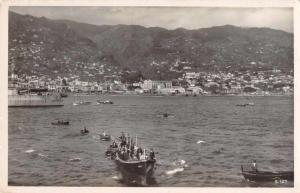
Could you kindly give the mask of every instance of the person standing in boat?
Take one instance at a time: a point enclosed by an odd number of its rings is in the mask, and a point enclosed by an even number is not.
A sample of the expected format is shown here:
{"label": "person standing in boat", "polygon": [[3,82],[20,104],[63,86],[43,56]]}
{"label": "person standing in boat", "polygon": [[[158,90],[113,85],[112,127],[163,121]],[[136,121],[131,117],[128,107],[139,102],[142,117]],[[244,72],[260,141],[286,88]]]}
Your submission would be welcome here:
{"label": "person standing in boat", "polygon": [[131,144],[130,149],[130,156],[133,160],[134,152],[134,146],[135,145]]}
{"label": "person standing in boat", "polygon": [[139,147],[136,152],[137,153],[136,156],[139,161],[140,159],[140,157],[143,153],[143,151],[141,147]]}
{"label": "person standing in boat", "polygon": [[84,126],[83,133],[88,133],[88,129],[87,131],[86,126]]}
{"label": "person standing in boat", "polygon": [[125,147],[126,145],[126,141],[124,140],[122,140],[120,144],[121,147]]}
{"label": "person standing in boat", "polygon": [[153,150],[153,148],[151,148],[150,151],[149,155],[150,159],[150,160],[154,160],[155,158],[155,154]]}
{"label": "person standing in boat", "polygon": [[112,144],[113,148],[117,148],[118,146],[116,142],[114,140]]}
{"label": "person standing in boat", "polygon": [[258,172],[256,160],[253,160],[253,161],[251,165],[251,169],[256,172]]}
{"label": "person standing in boat", "polygon": [[120,137],[118,137],[122,140],[120,141],[126,141],[125,137],[125,133],[123,132],[122,132]]}

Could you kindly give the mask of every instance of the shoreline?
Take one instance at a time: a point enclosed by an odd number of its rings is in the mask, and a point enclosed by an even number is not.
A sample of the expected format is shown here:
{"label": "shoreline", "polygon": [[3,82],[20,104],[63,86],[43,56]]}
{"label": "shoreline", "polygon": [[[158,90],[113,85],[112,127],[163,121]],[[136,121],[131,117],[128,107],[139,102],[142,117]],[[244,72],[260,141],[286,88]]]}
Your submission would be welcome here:
{"label": "shoreline", "polygon": [[199,94],[195,95],[189,94],[188,95],[184,94],[171,95],[157,94],[144,94],[126,93],[93,93],[89,94],[81,93],[70,93],[70,96],[80,97],[91,96],[145,96],[164,97],[285,97],[283,96],[290,97],[294,97],[294,93],[292,94],[267,94],[269,95],[261,94],[234,94],[236,95],[230,94]]}

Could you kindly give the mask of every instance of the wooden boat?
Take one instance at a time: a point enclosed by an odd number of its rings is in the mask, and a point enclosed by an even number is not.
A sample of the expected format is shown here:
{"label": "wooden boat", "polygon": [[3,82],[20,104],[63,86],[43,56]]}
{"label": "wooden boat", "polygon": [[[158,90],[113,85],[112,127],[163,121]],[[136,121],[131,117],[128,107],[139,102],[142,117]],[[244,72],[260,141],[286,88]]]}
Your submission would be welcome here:
{"label": "wooden boat", "polygon": [[252,102],[248,103],[242,104],[237,104],[236,106],[244,107],[249,106],[254,106],[254,103]]}
{"label": "wooden boat", "polygon": [[170,114],[166,113],[163,113],[163,117],[167,118],[167,116],[168,118]]}
{"label": "wooden boat", "polygon": [[12,107],[17,108],[19,107],[26,108],[47,107],[60,107],[64,106],[62,99],[61,100],[60,96],[54,95],[46,95],[28,94],[18,94],[17,91],[12,90],[14,91],[9,90],[8,101],[8,107],[10,108]]}
{"label": "wooden boat", "polygon": [[69,121],[58,120],[54,122],[51,122],[52,125],[69,125]]}
{"label": "wooden boat", "polygon": [[238,104],[235,106],[245,107],[249,104]]}
{"label": "wooden boat", "polygon": [[113,101],[107,100],[103,101],[97,100],[97,104],[113,104]]}
{"label": "wooden boat", "polygon": [[294,181],[294,172],[292,171],[277,172],[259,171],[255,171],[249,170],[247,171],[243,169],[243,166],[241,166],[242,176],[243,174],[244,178],[250,181],[259,182],[268,181],[283,180]]}
{"label": "wooden boat", "polygon": [[117,168],[120,172],[123,180],[127,183],[147,184],[151,184],[155,183],[154,174],[156,161],[154,152],[151,148],[147,155],[145,148],[143,151],[142,148],[137,146],[137,135],[134,143],[132,138],[128,135],[127,136],[122,132],[122,136],[118,138],[114,138],[119,141],[117,142],[113,141],[113,142],[109,147],[105,153],[110,158],[116,162]]}
{"label": "wooden boat", "polygon": [[68,97],[68,94],[67,94],[63,92],[64,93],[60,93],[60,96],[63,97]]}
{"label": "wooden boat", "polygon": [[80,131],[82,135],[88,134],[89,132],[89,130],[82,130]]}

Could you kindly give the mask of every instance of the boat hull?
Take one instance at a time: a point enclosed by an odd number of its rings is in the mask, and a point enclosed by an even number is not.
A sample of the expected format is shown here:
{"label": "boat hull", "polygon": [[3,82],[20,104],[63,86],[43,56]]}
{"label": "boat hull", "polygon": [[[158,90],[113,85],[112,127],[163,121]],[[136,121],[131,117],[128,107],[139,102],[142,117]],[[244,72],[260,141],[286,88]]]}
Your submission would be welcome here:
{"label": "boat hull", "polygon": [[29,108],[42,107],[60,107],[64,106],[62,100],[55,99],[55,97],[53,96],[48,96],[30,95],[9,95],[8,98],[8,107],[25,107]]}
{"label": "boat hull", "polygon": [[251,171],[243,171],[242,174],[244,177],[246,179],[250,181],[260,182],[267,181],[283,180],[294,181],[294,172],[280,172],[276,173],[270,172],[263,172],[257,171],[259,172]]}
{"label": "boat hull", "polygon": [[8,105],[9,108],[30,108],[45,107],[61,107],[65,105],[62,104],[50,104],[46,105]]}
{"label": "boat hull", "polygon": [[119,171],[121,172],[123,179],[130,183],[134,182],[140,184],[142,184],[144,181],[147,185],[153,178],[153,176],[155,169],[155,160],[151,160],[133,161],[125,161],[121,159],[118,157],[116,157],[115,161]]}

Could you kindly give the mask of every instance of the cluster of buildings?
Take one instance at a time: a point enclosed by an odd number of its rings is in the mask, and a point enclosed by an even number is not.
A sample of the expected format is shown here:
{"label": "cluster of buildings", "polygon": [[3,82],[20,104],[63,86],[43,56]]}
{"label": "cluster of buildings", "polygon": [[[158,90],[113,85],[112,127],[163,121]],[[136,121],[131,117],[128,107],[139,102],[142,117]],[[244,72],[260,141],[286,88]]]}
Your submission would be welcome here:
{"label": "cluster of buildings", "polygon": [[24,76],[19,77],[14,73],[10,78],[14,79],[15,85],[19,90],[34,89],[46,89],[49,91],[62,91],[96,93],[108,93],[141,94],[146,93],[168,95],[190,95],[188,94],[199,95],[213,94],[220,95],[241,95],[245,94],[260,95],[282,94],[287,95],[293,94],[293,76],[284,74],[279,70],[275,69],[274,70],[254,72],[247,71],[245,72],[233,72],[235,73],[225,72],[212,73],[206,72],[186,72],[179,78],[172,80],[143,80],[130,84],[122,83],[120,76],[116,75],[106,76],[104,81],[100,82],[94,81],[83,81],[78,77],[69,78],[63,77],[57,77],[56,79],[52,79],[46,76],[39,77],[35,76]]}

